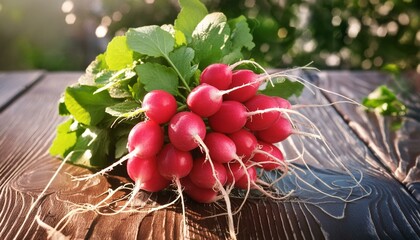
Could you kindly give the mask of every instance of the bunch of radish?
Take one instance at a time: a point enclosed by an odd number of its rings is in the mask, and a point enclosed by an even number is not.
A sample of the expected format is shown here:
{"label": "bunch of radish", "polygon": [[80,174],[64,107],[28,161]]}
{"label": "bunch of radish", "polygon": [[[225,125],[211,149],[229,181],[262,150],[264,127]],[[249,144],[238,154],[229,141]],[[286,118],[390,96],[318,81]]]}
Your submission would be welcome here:
{"label": "bunch of radish", "polygon": [[284,172],[287,168],[282,151],[274,144],[287,138],[293,131],[292,125],[283,110],[290,109],[291,105],[288,101],[282,98],[269,96],[257,93],[260,85],[266,77],[262,77],[248,69],[234,70],[228,65],[216,63],[209,66],[201,73],[200,84],[191,91],[187,97],[186,104],[189,110],[177,111],[178,106],[175,97],[163,90],[154,90],[147,93],[144,98],[142,105],[146,118],[132,129],[129,135],[128,143],[129,157],[127,165],[127,171],[130,177],[136,184],[137,188],[152,192],[156,192],[164,189],[172,182],[181,189],[181,186],[187,195],[196,201],[203,203],[210,203],[225,197],[232,188],[249,189],[256,188],[262,190],[258,185],[257,168],[261,171],[278,169]]}

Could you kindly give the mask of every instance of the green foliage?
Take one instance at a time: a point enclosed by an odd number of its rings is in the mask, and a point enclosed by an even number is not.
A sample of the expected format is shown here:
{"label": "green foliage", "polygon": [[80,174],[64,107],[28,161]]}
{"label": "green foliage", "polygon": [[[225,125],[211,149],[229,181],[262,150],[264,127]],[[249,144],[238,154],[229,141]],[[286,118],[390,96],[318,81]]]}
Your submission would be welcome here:
{"label": "green foliage", "polygon": [[273,86],[272,84],[268,83],[265,89],[261,91],[263,94],[271,96],[278,96],[287,99],[293,96],[294,95],[299,96],[302,92],[304,88],[304,85],[298,82],[287,80],[289,79],[282,79],[281,81],[277,82],[275,82]]}
{"label": "green foliage", "polygon": [[106,48],[105,62],[107,63],[109,70],[120,70],[132,64],[133,60],[133,51],[127,47],[126,36],[118,36],[114,38],[113,38],[111,42],[108,44],[107,50]]}
{"label": "green foliage", "polygon": [[154,57],[167,57],[169,53],[174,49],[175,41],[172,35],[158,26],[146,26],[134,29],[130,29],[127,33],[127,43],[130,48],[135,51],[142,54]]}
{"label": "green foliage", "polygon": [[179,2],[181,9],[174,24],[174,28],[184,33],[187,39],[191,39],[192,34],[194,30],[197,25],[208,13],[206,6],[198,0],[180,0]]}
{"label": "green foliage", "polygon": [[184,46],[179,47],[181,48],[176,49],[172,52],[169,54],[169,58],[181,75],[184,79],[186,79],[188,85],[192,84],[191,83],[191,78],[197,70],[198,69],[198,65],[193,63],[195,52],[192,48]]}
{"label": "green foliage", "polygon": [[116,100],[111,98],[108,92],[102,92],[95,94],[94,93],[97,89],[96,87],[84,85],[79,85],[75,86],[71,86],[66,89],[64,97],[64,102],[68,111],[72,114],[77,121],[83,124],[88,125],[94,126],[100,122],[105,116],[105,111],[104,111],[107,106],[115,104]]}
{"label": "green foliage", "polygon": [[394,92],[385,85],[382,85],[378,87],[365,98],[363,99],[362,104],[370,110],[377,112],[382,115],[387,116],[403,116],[406,114],[407,110],[406,106],[397,98]]}
{"label": "green foliage", "polygon": [[71,127],[74,122],[75,121],[71,118],[57,126],[56,134],[57,136],[54,140],[49,150],[50,155],[55,155],[59,156],[63,158],[68,154],[76,143],[79,134],[74,130]]}
{"label": "green foliage", "polygon": [[150,91],[159,89],[164,90],[174,95],[178,95],[178,77],[176,72],[171,68],[160,64],[154,63],[143,63],[145,64],[137,65],[136,70],[138,75],[141,83],[143,83],[146,91]]}

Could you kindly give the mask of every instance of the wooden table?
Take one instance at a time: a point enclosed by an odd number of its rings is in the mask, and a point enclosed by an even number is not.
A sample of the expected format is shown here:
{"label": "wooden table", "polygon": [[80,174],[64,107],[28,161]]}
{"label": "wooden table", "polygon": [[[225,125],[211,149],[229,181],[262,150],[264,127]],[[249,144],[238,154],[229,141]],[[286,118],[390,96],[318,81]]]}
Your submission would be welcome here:
{"label": "wooden table", "polygon": [[[409,94],[402,95],[410,110],[400,130],[394,131],[389,130],[393,119],[366,112],[353,104],[339,104],[324,107],[302,108],[298,111],[310,118],[319,128],[329,144],[331,151],[319,140],[305,138],[303,142],[306,149],[304,158],[310,170],[301,162],[294,162],[294,166],[302,168],[289,175],[277,184],[281,189],[296,189],[295,194],[284,200],[273,200],[256,197],[249,198],[241,211],[234,216],[239,239],[420,239],[420,79],[412,77],[414,84],[409,90]],[[82,72],[58,72],[30,71],[26,72],[4,72],[0,74],[0,239],[45,239],[47,234],[44,228],[40,227],[34,219],[38,213],[43,222],[53,226],[71,210],[72,203],[92,203],[101,198],[100,194],[127,181],[126,177],[112,174],[107,177],[99,177],[87,182],[73,182],[68,174],[77,175],[88,173],[86,169],[66,164],[44,196],[40,200],[33,211],[28,214],[29,208],[42,191],[60,164],[60,159],[49,156],[48,149],[55,135],[55,126],[65,119],[57,115],[57,101],[67,85],[75,83]],[[178,239],[181,235],[181,203],[178,203],[165,209],[150,213],[126,213],[113,216],[105,216],[90,212],[75,215],[61,233],[74,239]],[[375,72],[325,71],[304,75],[320,87],[340,93],[359,101],[381,83],[392,84],[390,76]],[[202,218],[217,213],[223,213],[222,204],[198,204],[186,198],[189,231],[192,239],[224,239],[228,236],[225,216]],[[294,101],[302,104],[326,104],[340,99],[333,95],[314,89],[313,93],[306,90],[302,96]],[[143,192],[139,195],[138,201],[148,199],[147,206],[160,206],[177,195],[171,190],[158,194],[150,194]],[[283,145],[288,158],[292,157],[293,144],[289,141]],[[235,208],[241,203],[241,199],[231,199]],[[343,166],[350,170],[355,179],[345,170]],[[359,185],[354,181],[363,177]]]}

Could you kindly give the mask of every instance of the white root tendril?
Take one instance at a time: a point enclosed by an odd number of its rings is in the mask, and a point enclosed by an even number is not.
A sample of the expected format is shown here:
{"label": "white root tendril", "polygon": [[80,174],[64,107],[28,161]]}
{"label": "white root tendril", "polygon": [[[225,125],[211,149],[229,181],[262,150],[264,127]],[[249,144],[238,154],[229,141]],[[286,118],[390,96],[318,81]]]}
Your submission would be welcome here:
{"label": "white root tendril", "polygon": [[109,166],[105,168],[98,172],[92,174],[88,174],[80,176],[74,176],[73,179],[75,181],[82,181],[91,179],[98,176],[106,174],[108,172],[113,170],[116,166],[120,165],[126,161],[131,157],[135,156],[136,155],[135,151],[132,152],[126,155],[120,159]]}
{"label": "white root tendril", "polygon": [[183,235],[184,239],[190,239],[188,228],[186,213],[185,203],[184,200],[182,186],[180,182],[179,178],[174,178],[174,181],[176,185],[178,194],[179,195],[181,199],[182,213],[182,223]]}
{"label": "white root tendril", "polygon": [[62,233],[41,220],[39,215],[36,215],[35,218],[36,221],[39,226],[46,230],[48,235],[47,238],[47,239],[56,240],[67,240],[72,239],[68,236],[66,236]]}
{"label": "white root tendril", "polygon": [[[244,170],[246,172],[244,172],[247,179],[247,188],[245,192],[245,194],[243,200],[238,208],[233,212],[233,216],[234,215],[238,214],[245,204],[248,197],[250,193],[251,187],[251,181],[250,176],[247,169],[246,165],[243,163],[241,159],[236,159],[236,160],[241,166]],[[234,186],[234,182],[232,183],[232,189]],[[233,173],[231,171],[232,175],[233,177]],[[234,177],[233,180],[233,181],[235,181]],[[230,168],[229,169],[231,172]]]}

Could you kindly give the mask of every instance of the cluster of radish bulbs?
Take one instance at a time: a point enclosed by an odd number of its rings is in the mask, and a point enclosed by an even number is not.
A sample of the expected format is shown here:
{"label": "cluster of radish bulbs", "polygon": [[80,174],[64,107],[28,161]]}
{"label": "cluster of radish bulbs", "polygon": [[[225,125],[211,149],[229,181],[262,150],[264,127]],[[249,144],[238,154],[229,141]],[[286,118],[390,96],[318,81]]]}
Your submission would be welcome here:
{"label": "cluster of radish bulbs", "polygon": [[257,189],[264,191],[259,184],[258,171],[273,170],[288,171],[282,152],[275,144],[285,139],[294,132],[286,112],[291,108],[291,104],[283,98],[258,94],[259,86],[267,80],[268,75],[255,73],[248,69],[233,70],[231,66],[215,63],[204,69],[200,77],[200,84],[190,91],[186,99],[186,108],[179,110],[179,105],[174,96],[162,90],[154,90],[147,93],[143,99],[142,106],[146,118],[133,127],[128,138],[127,173],[136,184],[131,197],[141,190],[156,192],[165,189],[173,183],[191,198],[200,203],[211,203],[223,198],[228,202],[229,192],[233,189]]}

